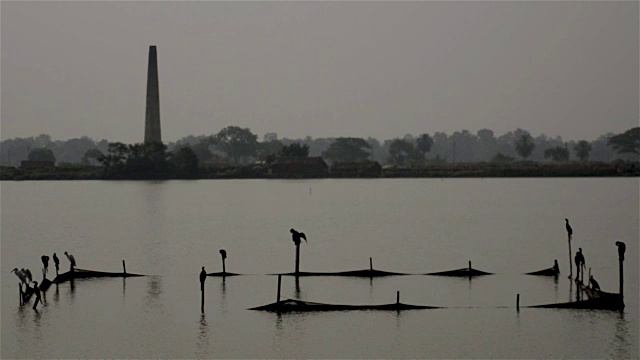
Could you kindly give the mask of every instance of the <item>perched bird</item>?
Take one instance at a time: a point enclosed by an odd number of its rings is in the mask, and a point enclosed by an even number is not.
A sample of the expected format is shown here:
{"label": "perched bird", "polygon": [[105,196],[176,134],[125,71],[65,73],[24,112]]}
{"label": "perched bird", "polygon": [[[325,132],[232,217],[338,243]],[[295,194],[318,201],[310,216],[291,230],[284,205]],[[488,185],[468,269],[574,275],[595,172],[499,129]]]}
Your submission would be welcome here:
{"label": "perched bird", "polygon": [[623,261],[624,259],[624,255],[626,250],[626,246],[624,242],[617,241],[615,244],[618,248],[619,258],[619,260]]}
{"label": "perched bird", "polygon": [[571,226],[569,224],[569,220],[565,218],[566,224],[566,229],[568,236],[569,240],[571,239],[573,231],[572,230]]}
{"label": "perched bird", "polygon": [[204,266],[203,266],[201,271],[199,277],[201,284],[201,291],[204,291],[204,285],[207,275],[206,271],[205,270]]}
{"label": "perched bird", "polygon": [[291,229],[290,230],[290,231],[292,235],[292,239],[295,244],[298,245],[301,243],[301,238],[305,240],[306,244],[307,242],[306,236],[304,233],[296,231],[297,230]]}
{"label": "perched bird", "polygon": [[26,283],[27,283],[27,279],[25,274],[23,271],[16,268],[15,268],[10,272],[14,272],[18,278],[19,278],[21,282]]}
{"label": "perched bird", "polygon": [[222,249],[219,251],[222,257],[222,259],[226,259],[227,257],[226,251]]}
{"label": "perched bird", "polygon": [[76,266],[76,262],[74,256],[72,254],[68,254],[65,250],[65,254],[70,262],[70,269],[73,270]]}

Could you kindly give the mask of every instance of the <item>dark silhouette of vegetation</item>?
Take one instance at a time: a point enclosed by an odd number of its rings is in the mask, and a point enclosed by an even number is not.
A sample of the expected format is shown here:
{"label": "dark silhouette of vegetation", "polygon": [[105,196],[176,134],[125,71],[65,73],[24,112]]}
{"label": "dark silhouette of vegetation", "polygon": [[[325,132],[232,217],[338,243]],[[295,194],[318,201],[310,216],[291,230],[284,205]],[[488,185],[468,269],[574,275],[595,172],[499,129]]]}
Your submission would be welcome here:
{"label": "dark silhouette of vegetation", "polygon": [[165,144],[157,143],[141,143],[130,145],[119,143],[111,143],[106,154],[99,158],[99,162],[103,165],[103,177],[113,179],[125,178],[130,179],[155,179],[178,178],[190,178],[198,173],[198,158],[192,149],[187,145],[176,148],[173,152],[168,152]]}
{"label": "dark silhouette of vegetation", "polygon": [[[385,165],[381,176],[489,176],[575,176],[592,176],[633,175],[638,173],[639,147],[639,128],[634,128],[620,134],[607,133],[594,140],[564,141],[560,136],[552,137],[543,134],[533,137],[525,130],[519,129],[497,136],[490,129],[483,129],[474,134],[463,129],[450,135],[440,132],[415,136],[407,133],[403,138],[380,141],[374,138],[313,138],[309,136],[299,139],[278,138],[276,133],[265,133],[262,142],[248,129],[230,126],[213,135],[186,136],[175,142],[167,142],[162,154],[155,158],[139,144],[135,146],[112,142],[112,150],[107,140],[95,141],[87,137],[74,138],[64,141],[51,139],[50,135],[42,134],[34,137],[3,140],[0,144],[1,179],[88,179],[111,178],[237,178],[278,176],[269,172],[277,159],[305,155],[309,157],[322,157],[333,164],[347,163],[352,165],[340,165],[341,176],[364,176],[365,160]],[[53,153],[58,167],[46,169],[20,169],[21,161],[29,159],[29,153],[37,149]],[[527,140],[527,146],[532,147],[526,157],[518,151],[524,136]],[[513,158],[524,158],[529,165],[525,166]],[[582,160],[580,165],[567,161],[571,159]],[[554,166],[541,166],[553,162],[563,162]],[[303,170],[295,176],[306,177]],[[531,164],[539,161],[535,170]],[[105,162],[97,161],[104,156]]]}
{"label": "dark silhouette of vegetation", "polygon": [[530,156],[533,151],[535,147],[535,145],[532,140],[530,136],[531,135],[526,134],[525,135],[521,135],[515,145],[517,153],[525,160]]}
{"label": "dark silhouette of vegetation", "polygon": [[585,140],[581,140],[575,145],[574,150],[576,154],[581,161],[587,161],[589,157],[589,153],[591,152],[592,148],[591,144]]}
{"label": "dark silhouette of vegetation", "polygon": [[322,157],[332,162],[358,162],[366,160],[370,154],[370,153],[364,149],[371,149],[371,147],[363,138],[352,138],[350,137],[346,138],[342,137],[336,139],[329,147],[329,148],[322,153]]}
{"label": "dark silhouette of vegetation", "polygon": [[513,160],[516,160],[512,157],[505,155],[502,154],[502,153],[498,153],[492,158],[491,162],[502,163],[515,161]]}
{"label": "dark silhouette of vegetation", "polygon": [[568,161],[569,159],[569,151],[566,147],[562,147],[558,146],[550,149],[545,150],[544,154],[545,158],[546,159],[550,158],[554,161]]}
{"label": "dark silhouette of vegetation", "polygon": [[37,148],[31,150],[28,155],[28,160],[35,161],[50,161],[55,162],[56,160],[54,153],[50,149],[44,148]]}
{"label": "dark silhouette of vegetation", "polygon": [[613,147],[619,154],[628,153],[640,155],[640,127],[636,127],[631,129],[630,129],[623,133],[610,137],[608,141],[608,145]]}
{"label": "dark silhouette of vegetation", "polygon": [[280,156],[285,157],[294,157],[301,158],[308,157],[309,153],[309,146],[305,144],[304,146],[299,143],[291,143],[293,144],[283,146],[280,152]]}

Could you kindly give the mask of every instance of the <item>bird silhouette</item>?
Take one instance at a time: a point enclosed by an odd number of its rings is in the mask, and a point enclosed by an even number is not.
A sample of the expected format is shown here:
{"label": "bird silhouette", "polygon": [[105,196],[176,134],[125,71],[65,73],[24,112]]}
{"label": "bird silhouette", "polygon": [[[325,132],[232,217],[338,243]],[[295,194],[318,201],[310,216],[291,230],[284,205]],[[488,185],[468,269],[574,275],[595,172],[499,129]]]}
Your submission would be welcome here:
{"label": "bird silhouette", "polygon": [[70,269],[72,269],[76,267],[76,261],[73,255],[71,254],[69,254],[65,251],[64,253],[67,257],[70,262]]}
{"label": "bird silhouette", "polygon": [[24,283],[27,283],[27,279],[25,274],[23,271],[16,268],[15,268],[10,272],[14,272],[19,279]]}
{"label": "bird silhouette", "polygon": [[572,230],[571,226],[569,224],[569,220],[565,218],[566,224],[566,230],[568,234],[569,240],[571,239],[573,231]]}
{"label": "bird silhouette", "polygon": [[297,245],[301,242],[300,241],[301,238],[305,240],[305,243],[309,243],[307,241],[306,235],[302,232],[299,232],[293,229],[290,229],[291,235],[292,233],[292,238],[293,242]]}

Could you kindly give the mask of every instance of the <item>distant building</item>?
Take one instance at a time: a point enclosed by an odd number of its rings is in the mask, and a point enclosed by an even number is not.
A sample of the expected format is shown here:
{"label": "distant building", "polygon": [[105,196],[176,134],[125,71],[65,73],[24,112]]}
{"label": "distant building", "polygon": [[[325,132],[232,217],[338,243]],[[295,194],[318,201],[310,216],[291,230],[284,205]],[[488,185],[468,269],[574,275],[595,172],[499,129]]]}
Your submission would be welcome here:
{"label": "distant building", "polygon": [[382,167],[378,162],[374,161],[363,161],[361,162],[343,162],[335,163],[331,166],[330,171],[332,177],[378,177],[382,176]]}
{"label": "distant building", "polygon": [[51,168],[55,167],[55,162],[53,161],[31,160],[22,160],[20,168],[24,169],[45,168]]}
{"label": "distant building", "polygon": [[278,158],[274,163],[272,163],[269,169],[269,174],[278,177],[326,177],[328,174],[328,166],[324,160],[320,157],[308,157],[302,158],[290,157]]}

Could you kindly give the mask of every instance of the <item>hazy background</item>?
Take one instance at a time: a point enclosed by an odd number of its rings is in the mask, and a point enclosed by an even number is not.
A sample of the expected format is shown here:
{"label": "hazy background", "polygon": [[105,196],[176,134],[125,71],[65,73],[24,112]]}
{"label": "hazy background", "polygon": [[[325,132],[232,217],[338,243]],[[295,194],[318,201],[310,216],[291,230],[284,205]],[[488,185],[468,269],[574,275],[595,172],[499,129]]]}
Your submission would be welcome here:
{"label": "hazy background", "polygon": [[131,143],[143,140],[148,46],[158,45],[162,132],[164,141],[173,141],[190,134],[211,134],[228,125],[247,127],[260,136],[271,131],[287,138],[345,136],[388,138],[425,132],[491,129],[500,134],[518,128],[575,139],[592,139],[609,132],[619,133],[638,125],[639,101],[639,2],[194,2],[22,2],[1,1],[1,138],[26,137],[46,133],[57,139],[85,136]]}

